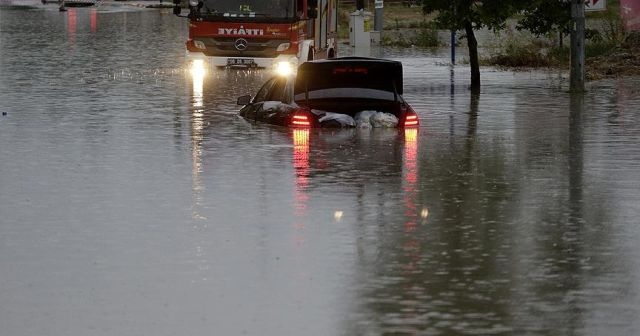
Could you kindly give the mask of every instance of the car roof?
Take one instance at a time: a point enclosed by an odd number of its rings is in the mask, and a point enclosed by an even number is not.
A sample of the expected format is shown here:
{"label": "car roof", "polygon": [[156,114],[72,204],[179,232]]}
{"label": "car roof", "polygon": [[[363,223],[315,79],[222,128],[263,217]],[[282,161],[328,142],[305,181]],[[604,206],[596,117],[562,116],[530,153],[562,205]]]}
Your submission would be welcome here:
{"label": "car roof", "polygon": [[402,63],[397,61],[384,59],[360,57],[344,57],[340,58],[325,59],[306,62],[300,65],[298,69],[295,81],[294,88],[295,93],[301,93],[319,87],[325,88],[336,87],[348,87],[348,85],[362,85],[373,89],[389,91],[399,94],[403,94],[403,86]]}

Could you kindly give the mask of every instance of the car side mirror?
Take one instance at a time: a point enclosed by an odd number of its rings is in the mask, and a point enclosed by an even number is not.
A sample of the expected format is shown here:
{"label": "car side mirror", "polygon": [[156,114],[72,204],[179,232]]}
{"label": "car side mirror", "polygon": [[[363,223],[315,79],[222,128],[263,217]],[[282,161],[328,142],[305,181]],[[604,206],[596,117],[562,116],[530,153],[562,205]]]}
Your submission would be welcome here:
{"label": "car side mirror", "polygon": [[243,95],[245,96],[238,97],[237,100],[237,105],[246,105],[250,104],[251,100],[251,95]]}
{"label": "car side mirror", "polygon": [[179,0],[174,0],[173,3],[174,3],[173,12],[174,15],[179,16],[181,12],[181,1]]}

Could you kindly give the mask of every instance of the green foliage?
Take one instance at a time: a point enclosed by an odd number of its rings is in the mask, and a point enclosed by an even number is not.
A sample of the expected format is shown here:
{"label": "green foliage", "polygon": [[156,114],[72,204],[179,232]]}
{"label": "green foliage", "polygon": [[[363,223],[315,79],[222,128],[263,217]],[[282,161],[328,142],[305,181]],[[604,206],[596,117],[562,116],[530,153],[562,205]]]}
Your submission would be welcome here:
{"label": "green foliage", "polygon": [[425,27],[420,29],[416,39],[416,45],[423,47],[432,48],[441,46],[441,43],[438,37],[438,32],[435,28],[431,27]]}
{"label": "green foliage", "polygon": [[390,31],[384,34],[383,34],[381,43],[384,45],[398,47],[414,47],[412,46],[427,48],[440,47],[441,43],[438,37],[438,31],[433,27],[426,26],[421,28],[401,31],[396,30],[395,33]]}
{"label": "green foliage", "polygon": [[[522,9],[520,18],[518,22],[517,28],[521,30],[525,29],[537,36],[541,36],[559,32],[565,35],[570,34],[573,23],[571,16],[571,2],[564,0],[529,0]],[[612,42],[619,43],[623,40],[625,36],[619,14],[619,2],[616,0],[611,0],[607,2],[607,10],[603,11],[593,12],[586,13],[589,21],[589,26],[596,27],[596,29],[587,29],[585,37],[593,42],[600,43],[600,39]]]}
{"label": "green foliage", "polygon": [[[587,13],[587,25],[596,29],[602,40],[606,43],[614,44],[618,45],[623,43],[627,35],[624,29],[623,23],[620,14],[619,4],[617,0],[607,1],[607,10],[602,11]],[[596,41],[593,38],[592,41]]]}
{"label": "green foliage", "polygon": [[479,29],[485,27],[494,30],[499,30],[504,28],[506,19],[515,13],[520,7],[520,0],[423,0],[423,11],[425,14],[438,13],[435,20],[439,28],[444,29],[464,30],[466,23],[471,23],[474,29]]}
{"label": "green foliage", "polygon": [[341,7],[338,11],[338,30],[337,32],[338,38],[347,39],[349,38],[349,11],[345,8]]}
{"label": "green foliage", "polygon": [[567,46],[555,46],[549,50],[548,54],[548,58],[549,58],[552,65],[559,66],[568,66],[570,61],[570,48]]}
{"label": "green foliage", "polygon": [[537,36],[541,36],[547,34],[560,31],[565,34],[569,34],[572,26],[571,9],[571,2],[564,0],[533,0],[525,2],[521,12],[522,17],[519,21],[517,29],[525,29]]}
{"label": "green foliage", "polygon": [[610,41],[604,40],[601,39],[593,43],[587,43],[585,46],[585,56],[588,58],[601,56],[610,54],[614,50],[616,49],[616,45]]}
{"label": "green foliage", "polygon": [[480,85],[480,78],[479,61],[477,43],[473,29],[488,28],[495,31],[503,29],[506,25],[506,20],[517,11],[518,7],[517,5],[520,0],[423,0],[423,12],[426,14],[437,13],[435,20],[438,27],[443,29],[458,30],[464,30],[466,33],[467,43],[469,52],[471,75],[471,83],[470,87],[472,92],[479,93]]}
{"label": "green foliage", "polygon": [[[511,39],[503,46],[498,53],[491,57],[482,60],[483,65],[501,66],[512,68],[549,67],[568,66],[570,58],[570,51],[569,47],[556,45],[551,46],[538,42],[541,40]],[[588,59],[601,56],[606,56],[612,53],[616,49],[616,45],[610,41],[602,38],[596,31],[592,35],[585,46],[585,54]]]}
{"label": "green foliage", "polygon": [[514,43],[515,44],[509,44],[502,53],[491,58],[487,62],[488,64],[509,67],[538,67],[551,65],[548,57],[542,54],[540,48],[532,48],[531,46]]}
{"label": "green foliage", "polygon": [[422,21],[416,21],[400,20],[399,18],[395,18],[393,22],[393,24],[392,28],[395,29],[403,29],[410,28],[408,29],[428,28],[435,28],[435,25],[431,22],[427,22],[427,21],[423,19]]}

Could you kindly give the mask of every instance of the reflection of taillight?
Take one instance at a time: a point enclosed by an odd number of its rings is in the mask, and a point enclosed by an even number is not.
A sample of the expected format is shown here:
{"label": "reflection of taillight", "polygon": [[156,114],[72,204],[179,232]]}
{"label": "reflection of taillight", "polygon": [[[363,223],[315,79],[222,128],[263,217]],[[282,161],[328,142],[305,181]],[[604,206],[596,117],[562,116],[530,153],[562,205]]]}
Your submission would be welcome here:
{"label": "reflection of taillight", "polygon": [[419,126],[419,119],[415,111],[412,110],[409,106],[405,107],[405,112],[406,110],[404,121],[402,125],[404,126],[402,127],[415,127]]}
{"label": "reflection of taillight", "polygon": [[310,127],[311,125],[311,121],[308,115],[304,113],[298,112],[297,112],[293,114],[291,121],[292,126],[297,127]]}

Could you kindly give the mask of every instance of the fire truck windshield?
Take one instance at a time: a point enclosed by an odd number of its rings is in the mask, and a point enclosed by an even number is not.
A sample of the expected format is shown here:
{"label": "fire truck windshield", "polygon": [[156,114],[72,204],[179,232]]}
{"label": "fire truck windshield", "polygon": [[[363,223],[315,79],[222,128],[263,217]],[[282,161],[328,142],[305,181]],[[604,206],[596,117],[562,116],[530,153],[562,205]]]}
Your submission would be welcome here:
{"label": "fire truck windshield", "polygon": [[233,18],[234,17],[258,17],[281,18],[291,18],[296,17],[295,0],[208,0],[204,0],[204,5],[201,11],[202,14],[220,16]]}

